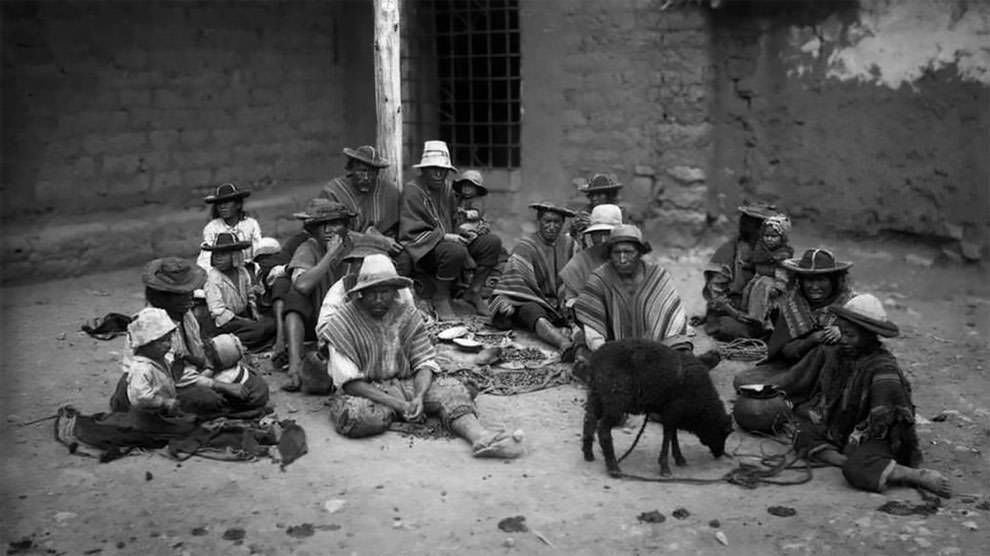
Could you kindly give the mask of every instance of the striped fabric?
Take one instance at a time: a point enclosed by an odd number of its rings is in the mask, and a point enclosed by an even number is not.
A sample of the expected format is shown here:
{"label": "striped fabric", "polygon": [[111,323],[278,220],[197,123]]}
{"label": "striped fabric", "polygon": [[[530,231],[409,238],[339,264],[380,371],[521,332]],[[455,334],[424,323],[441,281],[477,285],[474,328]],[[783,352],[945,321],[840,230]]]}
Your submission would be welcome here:
{"label": "striped fabric", "polygon": [[564,267],[559,274],[564,290],[564,300],[574,299],[582,292],[589,277],[596,268],[609,261],[605,245],[598,245],[590,247],[578,252]]}
{"label": "striped fabric", "polygon": [[491,305],[494,312],[499,312],[499,308],[516,307],[527,302],[535,302],[546,310],[551,316],[558,317],[562,299],[561,282],[558,275],[574,253],[574,241],[568,236],[561,234],[554,244],[547,244],[537,232],[520,240],[507,261],[497,285],[493,291]]}
{"label": "striped fabric", "polygon": [[390,184],[379,181],[374,191],[367,194],[360,194],[347,176],[341,176],[335,178],[326,184],[321,195],[331,200],[342,203],[349,209],[357,214],[351,221],[351,229],[358,232],[364,233],[371,227],[389,237],[395,237],[398,232],[399,216],[399,191]]}
{"label": "striped fabric", "polygon": [[450,184],[445,185],[443,191],[432,193],[416,179],[406,184],[402,192],[398,240],[417,262],[436,247],[446,233],[453,233],[453,218],[456,208],[456,201]]}
{"label": "striped fabric", "polygon": [[354,299],[329,317],[325,329],[327,343],[357,366],[362,378],[371,381],[382,381],[394,378],[410,378],[423,368],[438,369],[435,359],[435,351],[421,315],[414,305],[406,303],[396,303],[382,319],[376,319],[370,315]]}
{"label": "striped fabric", "polygon": [[607,341],[634,338],[660,341],[686,333],[687,318],[678,293],[674,287],[670,274],[661,266],[643,262],[644,276],[635,291],[630,293],[622,289],[620,277],[611,264],[600,265],[591,275],[584,290],[579,296],[574,307],[579,322],[602,334]]}
{"label": "striped fabric", "polygon": [[783,320],[790,332],[790,339],[799,338],[815,330],[823,329],[833,324],[835,317],[828,307],[840,307],[854,295],[847,277],[843,276],[839,278],[838,287],[831,298],[815,307],[811,306],[801,290],[800,280],[797,280],[793,287],[778,300],[779,318]]}

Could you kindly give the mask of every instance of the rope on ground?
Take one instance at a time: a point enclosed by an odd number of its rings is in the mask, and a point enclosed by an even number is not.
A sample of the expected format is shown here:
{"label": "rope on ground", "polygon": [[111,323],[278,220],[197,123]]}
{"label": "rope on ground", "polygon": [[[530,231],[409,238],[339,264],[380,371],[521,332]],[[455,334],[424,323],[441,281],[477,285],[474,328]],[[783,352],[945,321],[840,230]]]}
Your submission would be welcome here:
{"label": "rope on ground", "polygon": [[768,351],[765,342],[759,339],[751,338],[738,338],[730,342],[717,342],[717,349],[720,356],[725,359],[741,361],[761,361],[766,359]]}

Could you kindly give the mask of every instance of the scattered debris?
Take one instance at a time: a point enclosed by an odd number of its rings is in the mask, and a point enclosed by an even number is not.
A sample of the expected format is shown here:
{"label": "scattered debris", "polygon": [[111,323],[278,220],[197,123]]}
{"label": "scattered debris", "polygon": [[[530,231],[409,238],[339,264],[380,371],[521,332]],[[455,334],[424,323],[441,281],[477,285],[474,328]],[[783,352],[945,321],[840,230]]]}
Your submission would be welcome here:
{"label": "scattered debris", "polygon": [[152,473],[150,471],[146,471],[145,475],[145,479],[146,481],[150,481],[154,478]]}
{"label": "scattered debris", "polygon": [[315,531],[312,523],[305,523],[295,526],[290,526],[286,529],[286,533],[290,536],[296,538],[304,538],[312,536]]}
{"label": "scattered debris", "polygon": [[691,515],[689,511],[682,507],[676,509],[672,512],[672,516],[678,519],[685,519]]}
{"label": "scattered debris", "polygon": [[331,514],[335,513],[341,509],[346,503],[346,499],[330,499],[325,502],[323,506],[326,511]]}
{"label": "scattered debris", "polygon": [[66,335],[63,331],[62,333],[59,333],[56,337],[57,340],[61,341],[66,339]]}
{"label": "scattered debris", "polygon": [[14,541],[10,541],[8,545],[8,554],[12,555],[17,554],[27,553],[35,547],[34,540],[30,537],[23,537]]}
{"label": "scattered debris", "polygon": [[223,533],[222,538],[229,541],[238,541],[243,539],[246,535],[246,531],[241,528],[229,528]]}
{"label": "scattered debris", "polygon": [[525,522],[526,518],[520,515],[518,516],[503,518],[498,524],[498,529],[504,532],[514,533],[519,532],[527,532],[529,529]]}
{"label": "scattered debris", "polygon": [[982,510],[986,510],[990,511],[990,499],[986,499],[976,505],[976,508]]}
{"label": "scattered debris", "polygon": [[515,545],[515,541],[513,537],[506,537],[504,541],[503,542],[503,546],[507,548],[513,548]]}
{"label": "scattered debris", "polygon": [[970,530],[974,531],[980,529],[975,521],[970,520],[962,523],[962,526]]}
{"label": "scattered debris", "polygon": [[73,512],[57,512],[54,517],[56,522],[61,525],[79,516],[78,514]]}
{"label": "scattered debris", "polygon": [[767,512],[772,515],[779,517],[789,517],[793,516],[797,513],[795,509],[791,507],[775,505],[767,508]]}
{"label": "scattered debris", "polygon": [[538,531],[532,529],[532,533],[542,542],[551,548],[555,548],[553,544],[542,534]]}
{"label": "scattered debris", "polygon": [[663,514],[656,510],[651,511],[642,513],[637,516],[638,521],[648,523],[662,523],[666,521],[666,518]]}
{"label": "scattered debris", "polygon": [[937,498],[933,498],[919,504],[912,504],[901,501],[888,501],[876,509],[878,511],[894,515],[904,516],[916,514],[926,516],[936,513],[940,504]]}
{"label": "scattered debris", "polygon": [[910,253],[905,256],[905,262],[920,267],[929,268],[933,266],[935,261],[933,257],[924,256],[914,253]]}
{"label": "scattered debris", "polygon": [[316,530],[327,531],[333,531],[340,530],[342,526],[336,523],[327,524],[316,526]]}
{"label": "scattered debris", "polygon": [[721,544],[725,546],[728,546],[728,540],[725,534],[721,531],[716,531],[715,536],[716,540]]}
{"label": "scattered debris", "polygon": [[708,525],[712,528],[720,528],[720,522],[718,519],[714,519],[709,521]]}
{"label": "scattered debris", "polygon": [[191,534],[194,536],[204,536],[208,534],[208,532],[206,528],[202,526],[198,526],[200,527],[196,527],[191,530]]}

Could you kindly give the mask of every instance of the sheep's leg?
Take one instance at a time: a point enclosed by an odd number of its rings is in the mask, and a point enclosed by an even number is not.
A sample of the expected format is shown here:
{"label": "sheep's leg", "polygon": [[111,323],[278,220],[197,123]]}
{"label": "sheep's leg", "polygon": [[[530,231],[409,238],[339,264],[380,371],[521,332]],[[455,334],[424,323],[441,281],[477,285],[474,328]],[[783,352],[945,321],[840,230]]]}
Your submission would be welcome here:
{"label": "sheep's leg", "polygon": [[672,427],[672,435],[671,444],[672,452],[675,464],[680,467],[686,466],[686,461],[682,454],[679,446],[676,427]]}
{"label": "sheep's leg", "polygon": [[[669,465],[668,456],[672,439],[676,438],[676,428],[665,423],[663,424],[663,437],[661,449],[658,459],[658,462],[660,466],[660,472],[661,476],[668,477],[672,475]],[[672,441],[676,443],[676,440]]]}
{"label": "sheep's leg", "polygon": [[595,429],[598,424],[601,411],[601,405],[597,395],[592,392],[589,392],[586,405],[582,438],[582,450],[585,461],[594,461],[593,446],[593,442],[595,434]]}
{"label": "sheep's leg", "polygon": [[598,422],[598,428],[597,432],[600,445],[609,475],[617,478],[621,476],[621,471],[615,456],[612,434],[612,427],[614,424],[610,419],[602,418]]}

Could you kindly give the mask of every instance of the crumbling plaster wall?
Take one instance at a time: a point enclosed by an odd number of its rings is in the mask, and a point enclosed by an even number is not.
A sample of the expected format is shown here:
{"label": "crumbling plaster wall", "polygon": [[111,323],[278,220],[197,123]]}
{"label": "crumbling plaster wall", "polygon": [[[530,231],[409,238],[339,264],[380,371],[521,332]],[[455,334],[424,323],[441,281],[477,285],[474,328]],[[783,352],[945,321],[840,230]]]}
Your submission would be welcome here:
{"label": "crumbling plaster wall", "polygon": [[771,10],[756,2],[732,2],[713,12],[714,54],[718,67],[714,109],[716,145],[711,184],[723,210],[729,212],[741,196],[773,200],[796,216],[840,230],[869,233],[889,230],[961,240],[964,253],[977,256],[990,226],[990,3],[955,0],[862,0],[799,6],[792,10]]}
{"label": "crumbling plaster wall", "polygon": [[[314,179],[339,170],[346,123],[368,127],[367,122],[355,122],[345,109],[346,98],[368,97],[371,71],[349,72],[348,40],[349,27],[338,33],[339,10],[362,8],[361,23],[370,19],[370,11],[352,2],[136,2],[44,1],[40,2],[3,2],[3,214],[5,218],[49,212],[61,214],[125,207],[148,202],[198,202],[202,190],[231,179],[244,184]],[[364,93],[347,93],[347,86],[360,82]]]}

